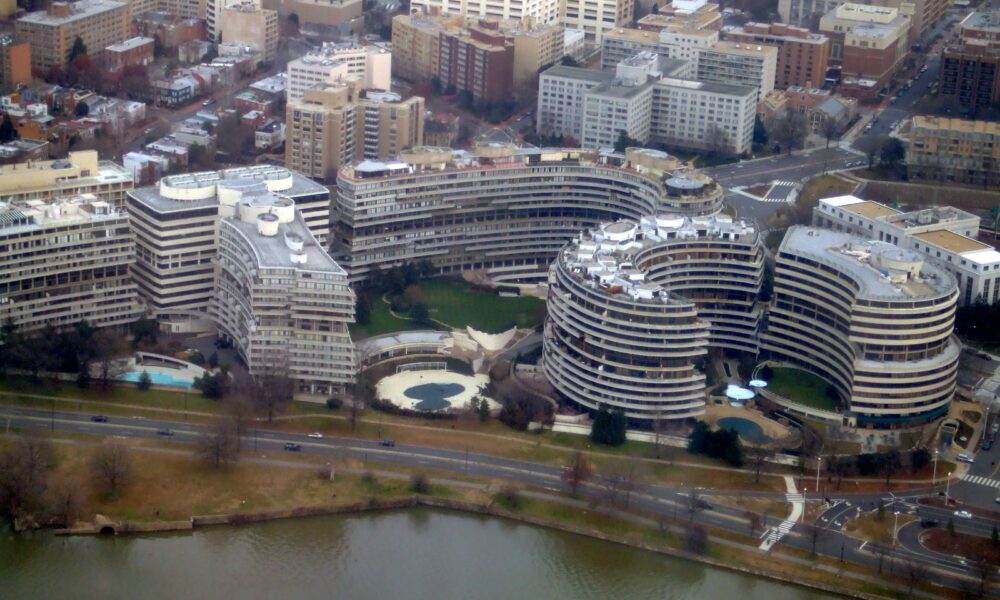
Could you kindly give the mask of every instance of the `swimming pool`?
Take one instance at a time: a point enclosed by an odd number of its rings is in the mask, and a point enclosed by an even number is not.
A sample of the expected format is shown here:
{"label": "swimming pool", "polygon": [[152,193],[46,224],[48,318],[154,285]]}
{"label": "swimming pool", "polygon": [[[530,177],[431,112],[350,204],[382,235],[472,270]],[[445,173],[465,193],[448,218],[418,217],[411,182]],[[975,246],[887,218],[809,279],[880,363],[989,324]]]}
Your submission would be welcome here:
{"label": "swimming pool", "polygon": [[[149,374],[152,384],[157,385],[191,388],[193,385],[193,380],[175,377],[170,373],[147,370],[145,371]],[[116,377],[120,380],[137,383],[139,380],[143,371],[132,371]]]}
{"label": "swimming pool", "polygon": [[404,392],[405,397],[420,401],[413,406],[418,410],[434,411],[452,407],[452,402],[446,399],[465,392],[465,386],[457,383],[426,383],[407,388]]}
{"label": "swimming pool", "polygon": [[718,420],[718,425],[720,429],[732,429],[736,431],[741,438],[753,444],[760,444],[769,442],[771,438],[765,435],[760,425],[748,419],[737,417],[726,417]]}

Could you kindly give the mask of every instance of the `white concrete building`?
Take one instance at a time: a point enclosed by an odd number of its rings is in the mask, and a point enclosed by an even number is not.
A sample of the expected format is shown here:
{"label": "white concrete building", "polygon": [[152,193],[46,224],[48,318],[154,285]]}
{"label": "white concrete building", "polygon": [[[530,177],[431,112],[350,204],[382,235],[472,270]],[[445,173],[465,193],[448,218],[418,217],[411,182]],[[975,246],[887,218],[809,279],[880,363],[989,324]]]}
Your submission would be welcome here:
{"label": "white concrete building", "polygon": [[651,112],[654,93],[649,81],[660,77],[658,54],[647,52],[638,54],[618,64],[614,81],[587,91],[584,95],[581,145],[585,148],[613,148],[623,131],[629,137],[644,144],[649,141]]}
{"label": "white concrete building", "polygon": [[612,82],[615,78],[612,73],[556,65],[540,74],[536,118],[536,126],[538,134],[553,135],[562,135],[578,142],[582,141],[583,107],[586,93],[598,87]]}
{"label": "white concrete building", "polygon": [[719,41],[711,46],[697,49],[696,69],[697,73],[697,80],[705,82],[731,84],[754,87],[758,90],[758,102],[774,89],[777,66],[778,48],[773,46],[723,41]]}
{"label": "white concrete building", "polygon": [[410,7],[411,14],[415,12],[427,14],[437,13],[441,14],[445,13],[466,15],[477,17],[489,17],[519,20],[530,18],[535,21],[544,24],[558,23],[561,16],[561,2],[557,0],[411,0]]}
{"label": "white concrete building", "polygon": [[635,0],[564,0],[563,7],[562,22],[565,27],[583,31],[587,40],[599,46],[605,33],[619,27],[631,24],[633,20]]}
{"label": "white concrete building", "polygon": [[287,91],[289,101],[301,99],[305,90],[323,84],[336,82],[340,80],[364,80],[364,89],[383,90],[388,91],[391,87],[391,52],[387,47],[380,45],[369,45],[324,43],[319,51],[310,53],[288,63]]}
{"label": "white concrete building", "polygon": [[653,110],[650,139],[673,147],[740,154],[748,153],[751,149],[757,100],[757,89],[752,87],[704,82],[673,78],[663,78],[655,84]]}
{"label": "white concrete building", "polygon": [[818,225],[892,243],[898,246],[924,255],[956,277],[959,288],[958,305],[967,306],[979,300],[988,303],[1000,302],[1000,252],[976,239],[980,222],[979,216],[951,207],[933,207],[910,212],[903,212],[885,205],[851,196],[821,199],[813,212],[813,222]]}

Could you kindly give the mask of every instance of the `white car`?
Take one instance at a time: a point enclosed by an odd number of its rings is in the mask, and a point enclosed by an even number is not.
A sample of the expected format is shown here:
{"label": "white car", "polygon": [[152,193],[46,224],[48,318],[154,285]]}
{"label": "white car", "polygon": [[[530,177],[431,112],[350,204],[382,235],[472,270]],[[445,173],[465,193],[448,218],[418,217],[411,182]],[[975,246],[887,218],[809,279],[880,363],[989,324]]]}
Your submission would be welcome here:
{"label": "white car", "polygon": [[963,510],[959,510],[954,512],[954,516],[965,519],[969,519],[973,518],[973,514],[968,511]]}
{"label": "white car", "polygon": [[973,457],[972,457],[964,453],[957,456],[957,460],[968,463],[973,463],[974,461]]}
{"label": "white car", "polygon": [[320,433],[318,432],[309,433],[307,437],[315,439],[322,439],[323,437],[324,436]]}

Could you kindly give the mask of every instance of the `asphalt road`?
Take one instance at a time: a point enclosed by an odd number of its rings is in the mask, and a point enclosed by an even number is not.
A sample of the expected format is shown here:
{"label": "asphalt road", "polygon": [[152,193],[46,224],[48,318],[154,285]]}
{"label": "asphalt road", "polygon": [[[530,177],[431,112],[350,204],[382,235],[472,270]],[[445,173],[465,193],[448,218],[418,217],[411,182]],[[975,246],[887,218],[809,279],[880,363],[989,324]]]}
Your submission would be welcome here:
{"label": "asphalt road", "polygon": [[[282,452],[285,442],[299,443],[303,454],[339,459],[350,458],[414,468],[437,469],[508,481],[555,491],[567,491],[559,467],[453,450],[400,444],[393,447],[384,447],[377,441],[332,437],[313,439],[301,434],[273,431],[262,427],[253,429],[244,437],[244,444],[258,452]],[[111,417],[104,423],[93,422],[90,415],[70,412],[6,407],[0,407],[0,426],[6,431],[12,428],[55,431],[101,436],[117,436],[144,439],[157,439],[172,444],[191,444],[197,441],[202,429],[196,424],[158,419]],[[632,495],[632,504],[635,508],[661,515],[661,518],[689,516],[697,523],[746,534],[748,523],[743,510],[722,506],[696,511],[693,517],[688,511],[690,488],[649,485]],[[820,522],[821,535],[816,538],[816,553],[876,568],[880,557],[865,544],[844,534],[836,523]],[[957,585],[956,576],[975,577],[972,566],[922,550],[918,545],[911,549],[904,545],[894,551],[897,557],[916,560],[936,569],[935,579],[945,585]],[[779,542],[809,552],[812,548],[811,529],[798,525]],[[839,504],[849,502],[870,511],[882,500],[882,494],[846,494],[832,499]],[[956,524],[959,530],[988,535],[995,523],[992,519],[977,516]],[[583,490],[584,494],[594,498],[606,497],[606,486],[598,477]],[[953,509],[921,507],[921,511],[946,519]],[[743,496],[784,498],[784,493],[739,493]],[[893,501],[912,503],[920,493],[905,496],[893,497]],[[786,515],[767,517],[767,526],[776,527]],[[708,496],[731,495],[738,493],[703,490],[700,494]],[[166,437],[157,432],[169,428],[174,434]]]}

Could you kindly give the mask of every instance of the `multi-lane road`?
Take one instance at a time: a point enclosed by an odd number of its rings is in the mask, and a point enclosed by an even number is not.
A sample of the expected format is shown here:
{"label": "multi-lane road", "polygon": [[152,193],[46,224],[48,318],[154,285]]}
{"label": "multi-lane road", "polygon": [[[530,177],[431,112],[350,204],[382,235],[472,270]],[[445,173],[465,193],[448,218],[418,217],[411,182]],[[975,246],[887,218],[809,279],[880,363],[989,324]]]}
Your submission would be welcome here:
{"label": "multi-lane road", "polygon": [[[286,443],[300,444],[302,454],[334,460],[350,458],[368,463],[390,464],[415,469],[435,470],[501,480],[556,492],[567,492],[560,467],[455,450],[400,444],[390,447],[382,446],[379,441],[340,437],[310,438],[305,435],[272,430],[262,427],[248,431],[244,445],[259,453],[282,452]],[[88,435],[161,440],[168,444],[189,445],[196,443],[203,430],[198,424],[158,419],[111,417],[105,422],[93,422],[89,414],[39,409],[0,407],[0,430],[37,430]],[[933,490],[889,498],[884,494],[844,494],[831,498],[833,506],[818,523],[823,530],[816,543],[817,553],[877,569],[880,558],[866,543],[847,535],[841,530],[852,509],[873,510],[885,499],[915,507],[918,496],[936,495]],[[896,558],[916,560],[934,569],[936,580],[946,585],[957,585],[960,578],[975,578],[974,567],[954,558],[934,554],[910,543],[912,525],[901,529],[899,546],[895,551]],[[664,519],[688,516],[689,496],[697,490],[680,486],[646,485],[632,496],[632,506],[647,513],[660,515]],[[744,510],[716,504],[695,514],[692,520],[708,526],[745,534],[749,525]],[[797,525],[780,542],[809,552],[813,548],[810,528]],[[958,530],[987,534],[995,522],[992,518],[977,515],[958,524]],[[785,494],[774,492],[736,492],[701,490],[703,496],[739,495],[784,499]],[[921,514],[933,515],[943,520],[955,509],[920,507]],[[598,479],[585,488],[584,493],[594,498],[607,493]],[[769,515],[767,525],[775,528],[786,515]],[[965,483],[954,486],[956,493]],[[173,435],[162,435],[168,429]]]}

